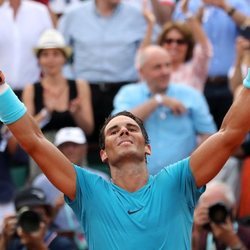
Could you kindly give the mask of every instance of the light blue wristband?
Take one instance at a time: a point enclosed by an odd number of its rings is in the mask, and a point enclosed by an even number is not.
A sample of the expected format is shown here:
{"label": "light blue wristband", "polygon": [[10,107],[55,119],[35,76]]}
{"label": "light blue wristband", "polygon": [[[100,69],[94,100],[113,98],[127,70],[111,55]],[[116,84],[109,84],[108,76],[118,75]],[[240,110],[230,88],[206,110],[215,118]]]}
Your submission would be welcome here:
{"label": "light blue wristband", "polygon": [[247,75],[243,81],[243,84],[245,87],[250,89],[250,68],[248,68],[248,72]]}
{"label": "light blue wristband", "polygon": [[15,122],[21,118],[26,112],[27,110],[23,103],[21,102],[10,87],[8,87],[4,92],[0,94],[0,119],[3,123],[8,124],[14,123]]}

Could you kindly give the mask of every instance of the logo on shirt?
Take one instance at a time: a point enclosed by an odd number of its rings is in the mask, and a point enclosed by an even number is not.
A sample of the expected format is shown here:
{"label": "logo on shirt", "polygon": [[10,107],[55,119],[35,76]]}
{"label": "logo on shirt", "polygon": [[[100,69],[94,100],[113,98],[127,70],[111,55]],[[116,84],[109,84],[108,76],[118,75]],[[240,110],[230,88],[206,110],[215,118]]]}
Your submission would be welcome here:
{"label": "logo on shirt", "polygon": [[128,214],[130,215],[138,212],[143,208],[141,206],[141,208],[134,210],[128,210]]}

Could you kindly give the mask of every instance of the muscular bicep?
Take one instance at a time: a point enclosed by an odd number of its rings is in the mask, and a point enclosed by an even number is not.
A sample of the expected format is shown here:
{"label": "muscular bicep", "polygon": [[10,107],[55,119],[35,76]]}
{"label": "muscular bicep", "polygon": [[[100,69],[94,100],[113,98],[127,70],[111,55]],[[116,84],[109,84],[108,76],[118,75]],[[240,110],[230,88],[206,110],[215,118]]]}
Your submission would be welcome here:
{"label": "muscular bicep", "polygon": [[236,145],[231,143],[232,138],[230,134],[223,131],[220,131],[211,136],[200,145],[193,153],[190,158],[190,165],[197,187],[200,187],[204,185],[217,175],[218,173],[224,165],[227,160],[234,151]]}

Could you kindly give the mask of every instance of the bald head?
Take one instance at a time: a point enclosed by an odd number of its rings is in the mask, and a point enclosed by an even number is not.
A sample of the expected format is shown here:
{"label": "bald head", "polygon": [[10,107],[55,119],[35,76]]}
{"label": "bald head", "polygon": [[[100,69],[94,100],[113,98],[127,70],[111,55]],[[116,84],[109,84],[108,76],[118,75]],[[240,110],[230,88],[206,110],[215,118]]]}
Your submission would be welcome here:
{"label": "bald head", "polygon": [[235,204],[236,200],[232,190],[230,186],[225,183],[218,181],[213,181],[207,184],[207,186],[206,191],[202,195],[200,198],[200,202],[203,202],[208,204],[211,205],[218,202],[223,202],[231,207]]}
{"label": "bald head", "polygon": [[153,58],[151,57],[161,56],[163,55],[170,59],[168,52],[163,48],[161,46],[155,45],[150,45],[145,48],[141,49],[138,53],[136,59],[136,68],[139,70],[149,61]]}

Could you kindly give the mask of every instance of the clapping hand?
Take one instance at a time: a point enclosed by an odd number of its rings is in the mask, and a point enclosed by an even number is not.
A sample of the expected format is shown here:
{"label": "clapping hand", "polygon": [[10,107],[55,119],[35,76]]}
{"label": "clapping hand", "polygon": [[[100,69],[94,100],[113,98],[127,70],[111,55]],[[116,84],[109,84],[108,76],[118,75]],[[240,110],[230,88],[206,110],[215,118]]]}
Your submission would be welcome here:
{"label": "clapping hand", "polygon": [[146,20],[148,24],[154,25],[156,21],[155,15],[151,12],[153,11],[150,11],[148,7],[147,0],[144,0],[143,3],[142,7],[142,11],[143,15]]}
{"label": "clapping hand", "polygon": [[185,13],[187,13],[188,9],[188,6],[189,0],[181,0],[180,4],[182,12]]}
{"label": "clapping hand", "polygon": [[169,108],[170,108],[173,113],[173,114],[178,115],[180,115],[186,112],[186,108],[183,104],[183,103],[178,100],[177,100],[173,98],[171,98],[167,96],[163,96],[163,105]]}

